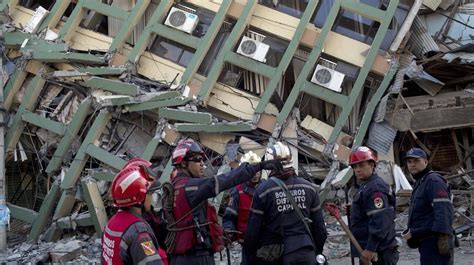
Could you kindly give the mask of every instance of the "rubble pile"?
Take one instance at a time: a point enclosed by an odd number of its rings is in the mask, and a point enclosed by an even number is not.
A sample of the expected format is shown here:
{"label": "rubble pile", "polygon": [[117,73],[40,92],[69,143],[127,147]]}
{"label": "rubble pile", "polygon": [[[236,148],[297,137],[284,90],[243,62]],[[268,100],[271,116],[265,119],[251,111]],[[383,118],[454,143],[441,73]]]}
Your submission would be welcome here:
{"label": "rubble pile", "polygon": [[101,239],[94,236],[90,237],[85,234],[77,237],[67,237],[56,242],[41,242],[37,244],[23,243],[18,245],[14,248],[9,248],[5,256],[6,258],[5,262],[15,262],[18,264],[42,264],[50,262],[57,264],[71,263],[75,264],[79,263],[100,264],[101,246]]}
{"label": "rubble pile", "polygon": [[[166,182],[172,169],[170,161],[171,152],[181,138],[191,137],[203,144],[207,156],[206,175],[224,172],[237,165],[241,155],[250,150],[263,157],[266,146],[280,139],[289,143],[299,175],[319,185],[321,199],[334,201],[341,205],[349,202],[354,189],[345,190],[352,182],[352,172],[347,162],[351,148],[364,144],[377,152],[380,161],[376,170],[396,191],[400,214],[396,221],[398,230],[404,229],[413,180],[404,173],[403,154],[415,145],[429,153],[431,166],[447,177],[452,187],[459,237],[472,239],[474,198],[472,158],[474,140],[474,61],[473,28],[474,4],[469,1],[401,1],[388,18],[365,32],[337,27],[326,35],[323,13],[328,14],[332,6],[307,4],[308,12],[304,7],[258,4],[256,9],[236,1],[217,4],[212,1],[183,1],[176,7],[194,10],[200,19],[191,31],[163,24],[174,1],[114,1],[113,6],[82,1],[10,1],[0,3],[1,38],[5,119],[5,160],[8,206],[12,222],[26,222],[25,241],[19,245],[12,234],[8,260],[22,263],[99,261],[100,245],[98,237],[113,210],[108,191],[111,180],[129,159],[139,157],[150,160]],[[326,247],[331,259],[349,255],[349,241],[335,220],[327,217],[329,236]],[[242,36],[269,47],[263,57],[245,54],[240,45]],[[316,73],[321,68],[342,78],[324,85]],[[114,18],[100,11],[127,9]],[[240,253],[239,246],[232,246],[232,259],[237,260]],[[288,25],[275,24],[275,16]],[[360,26],[360,30],[368,26],[352,17]],[[255,11],[242,15],[244,8]],[[305,12],[317,14],[312,19]],[[221,196],[214,203],[220,204]]]}

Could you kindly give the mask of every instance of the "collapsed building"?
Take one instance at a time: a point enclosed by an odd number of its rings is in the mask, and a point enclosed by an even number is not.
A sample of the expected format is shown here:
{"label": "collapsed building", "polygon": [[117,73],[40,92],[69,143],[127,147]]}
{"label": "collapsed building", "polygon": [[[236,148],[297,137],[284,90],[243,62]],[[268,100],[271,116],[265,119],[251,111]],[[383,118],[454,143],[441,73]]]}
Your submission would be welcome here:
{"label": "collapsed building", "polygon": [[377,168],[387,181],[396,186],[399,196],[409,196],[410,184],[399,166],[404,152],[415,145],[423,148],[430,156],[434,169],[451,176],[454,195],[459,195],[461,224],[468,220],[473,208],[472,172],[473,132],[474,118],[470,115],[474,96],[473,35],[474,4],[467,1],[395,0],[340,1],[191,0],[183,1],[131,0],[98,1],[5,0],[0,2],[3,57],[3,103],[5,111],[5,161],[6,197],[12,225],[28,236],[19,241],[56,241],[66,232],[85,229],[101,234],[111,210],[108,187],[115,174],[132,157],[142,157],[154,163],[162,173],[162,181],[166,181],[172,169],[170,154],[177,142],[186,136],[199,140],[206,149],[208,174],[221,172],[235,165],[241,154],[251,150],[262,156],[267,145],[276,140],[287,140],[298,163],[299,175],[321,185],[321,198],[335,198],[353,175],[346,162],[352,147],[364,144],[375,150],[381,161]]}

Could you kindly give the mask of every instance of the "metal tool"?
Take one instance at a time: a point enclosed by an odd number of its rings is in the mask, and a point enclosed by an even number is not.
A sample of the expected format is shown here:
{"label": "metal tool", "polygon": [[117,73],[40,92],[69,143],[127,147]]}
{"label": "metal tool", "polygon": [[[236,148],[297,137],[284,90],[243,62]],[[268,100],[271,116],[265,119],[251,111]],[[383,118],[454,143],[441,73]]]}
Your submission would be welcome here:
{"label": "metal tool", "polygon": [[[325,203],[324,208],[328,211],[331,216],[335,217],[345,232],[348,236],[351,242],[357,250],[358,251],[361,256],[363,251],[363,250],[361,246],[353,234],[350,230],[350,229],[347,225],[342,219],[339,210],[335,204],[333,203]],[[376,261],[378,257],[374,256],[373,260]]]}

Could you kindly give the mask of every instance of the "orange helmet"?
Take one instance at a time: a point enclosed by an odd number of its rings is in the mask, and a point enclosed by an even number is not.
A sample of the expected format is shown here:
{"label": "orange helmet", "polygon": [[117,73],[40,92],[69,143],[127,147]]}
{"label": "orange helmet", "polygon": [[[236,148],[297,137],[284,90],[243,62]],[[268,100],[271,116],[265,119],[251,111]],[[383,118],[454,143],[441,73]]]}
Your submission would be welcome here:
{"label": "orange helmet", "polygon": [[351,152],[349,159],[349,165],[351,165],[359,163],[365,161],[372,161],[377,162],[378,159],[372,150],[365,146],[360,146]]}
{"label": "orange helmet", "polygon": [[143,203],[146,197],[147,190],[149,183],[147,180],[143,170],[142,170],[137,166],[129,166],[118,173],[114,179],[111,187],[114,204],[115,207],[127,207]]}

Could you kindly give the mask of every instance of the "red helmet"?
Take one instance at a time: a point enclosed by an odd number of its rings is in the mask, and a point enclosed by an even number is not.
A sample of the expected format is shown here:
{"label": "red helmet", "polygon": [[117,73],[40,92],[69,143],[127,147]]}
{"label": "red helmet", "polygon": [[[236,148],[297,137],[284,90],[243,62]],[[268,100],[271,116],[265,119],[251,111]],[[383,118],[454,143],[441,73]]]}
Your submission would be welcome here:
{"label": "red helmet", "polygon": [[126,169],[130,167],[138,167],[142,169],[144,171],[146,179],[149,181],[153,181],[153,180],[157,179],[157,174],[151,169],[152,163],[147,160],[140,158],[131,158],[125,165],[121,170]]}
{"label": "red helmet", "polygon": [[136,157],[138,158],[133,158],[128,161],[123,168],[124,169],[130,166],[142,166],[149,167],[153,164],[147,160],[140,158]]}
{"label": "red helmet", "polygon": [[118,173],[114,179],[111,186],[112,192],[112,196],[114,203],[114,207],[125,207],[132,206],[137,204],[141,204],[145,199],[149,183],[147,180],[143,170],[136,166],[131,167],[129,166]]}
{"label": "red helmet", "polygon": [[178,144],[178,145],[173,152],[172,157],[172,161],[173,165],[177,165],[181,164],[184,159],[190,157],[195,154],[199,154],[204,155],[204,152],[200,146],[194,140],[190,139],[187,139]]}
{"label": "red helmet", "polygon": [[378,159],[372,150],[365,146],[360,146],[351,152],[349,159],[349,165],[351,165],[359,163],[365,161],[372,161],[377,162]]}

